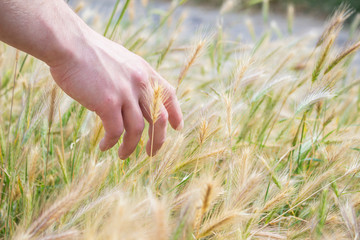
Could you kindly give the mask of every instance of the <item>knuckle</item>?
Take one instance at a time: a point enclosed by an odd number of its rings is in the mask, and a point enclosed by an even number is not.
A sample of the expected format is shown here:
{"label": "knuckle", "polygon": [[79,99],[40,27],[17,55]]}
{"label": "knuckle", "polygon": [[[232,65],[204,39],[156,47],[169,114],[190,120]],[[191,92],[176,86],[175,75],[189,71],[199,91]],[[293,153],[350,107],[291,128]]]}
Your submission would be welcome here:
{"label": "knuckle", "polygon": [[116,107],[118,103],[118,99],[115,95],[111,94],[106,94],[102,102],[102,106],[105,108],[109,108]]}
{"label": "knuckle", "polygon": [[133,82],[138,86],[142,87],[146,87],[148,83],[148,75],[145,71],[141,70],[135,70],[132,74],[132,76],[131,77]]}

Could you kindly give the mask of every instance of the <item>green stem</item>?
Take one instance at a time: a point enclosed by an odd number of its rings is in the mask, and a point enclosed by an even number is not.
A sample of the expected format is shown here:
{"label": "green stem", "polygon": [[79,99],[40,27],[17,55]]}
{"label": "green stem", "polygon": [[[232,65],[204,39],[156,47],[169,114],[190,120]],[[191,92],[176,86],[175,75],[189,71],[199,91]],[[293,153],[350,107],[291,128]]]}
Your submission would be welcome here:
{"label": "green stem", "polygon": [[109,29],[110,25],[113,20],[113,18],[115,14],[117,9],[120,2],[120,0],[117,0],[115,4],[112,12],[107,24],[103,35],[106,36],[107,33]]}
{"label": "green stem", "polygon": [[117,27],[118,27],[125,13],[126,9],[127,9],[130,2],[130,0],[126,0],[124,7],[123,7],[119,17],[118,16],[117,22],[116,22],[114,27],[112,33],[111,33],[109,38],[112,39],[113,36]]}

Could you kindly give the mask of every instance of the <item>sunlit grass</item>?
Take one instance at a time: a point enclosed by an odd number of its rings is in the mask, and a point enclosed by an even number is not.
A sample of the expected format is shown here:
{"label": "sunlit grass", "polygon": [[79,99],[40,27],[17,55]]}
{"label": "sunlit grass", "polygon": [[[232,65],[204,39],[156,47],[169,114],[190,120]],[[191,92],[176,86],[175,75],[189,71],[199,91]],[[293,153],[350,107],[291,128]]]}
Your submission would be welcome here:
{"label": "sunlit grass", "polygon": [[157,23],[149,24],[146,18],[131,24],[122,15],[121,4],[108,25],[104,24],[105,35],[117,39],[142,56],[176,87],[184,115],[185,127],[180,133],[169,129],[167,140],[158,154],[150,159],[145,153],[146,130],[135,152],[125,161],[118,160],[116,148],[102,154],[97,146],[103,132],[100,120],[95,115],[67,97],[54,86],[46,65],[1,43],[0,48],[0,237],[10,239],[265,239],[300,239],[309,238],[338,239],[353,239],[359,237],[358,213],[360,209],[360,200],[358,174],[360,170],[360,76],[357,66],[351,62],[359,45],[359,37],[353,34],[350,46],[338,46],[334,44],[348,12],[342,7],[329,23],[323,34],[319,33],[319,40],[310,36],[301,38],[292,37],[272,38],[276,34],[271,27],[252,43],[229,41],[221,28],[210,29],[184,41],[179,40],[182,19],[171,19],[171,14],[182,1],[172,5]]}

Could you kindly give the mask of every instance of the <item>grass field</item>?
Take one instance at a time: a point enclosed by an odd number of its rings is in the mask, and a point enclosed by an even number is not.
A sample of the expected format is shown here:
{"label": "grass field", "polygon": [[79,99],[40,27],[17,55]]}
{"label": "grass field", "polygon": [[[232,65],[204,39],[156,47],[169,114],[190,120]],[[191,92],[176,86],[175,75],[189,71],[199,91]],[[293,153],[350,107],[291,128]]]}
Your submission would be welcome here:
{"label": "grass field", "polygon": [[[360,183],[360,77],[358,65],[351,63],[360,45],[356,20],[350,30],[349,45],[337,47],[334,43],[349,12],[344,8],[339,9],[316,40],[311,36],[298,38],[286,33],[279,35],[278,30],[270,27],[262,36],[255,36],[252,44],[227,39],[220,26],[200,29],[199,33],[186,41],[179,41],[183,18],[173,19],[170,13],[185,1],[175,2],[167,12],[153,12],[160,15],[160,21],[151,23],[137,14],[129,0],[123,4],[116,5],[113,18],[101,29],[106,35],[142,56],[176,87],[185,120],[185,127],[180,133],[169,129],[167,140],[159,153],[151,158],[145,154],[146,130],[134,154],[125,161],[118,160],[116,148],[102,154],[97,146],[103,133],[101,122],[95,115],[67,97],[54,84],[44,63],[0,43],[0,239],[282,239],[359,239]],[[289,10],[289,33],[292,26],[292,14]],[[248,29],[252,32],[252,24],[248,22]]]}

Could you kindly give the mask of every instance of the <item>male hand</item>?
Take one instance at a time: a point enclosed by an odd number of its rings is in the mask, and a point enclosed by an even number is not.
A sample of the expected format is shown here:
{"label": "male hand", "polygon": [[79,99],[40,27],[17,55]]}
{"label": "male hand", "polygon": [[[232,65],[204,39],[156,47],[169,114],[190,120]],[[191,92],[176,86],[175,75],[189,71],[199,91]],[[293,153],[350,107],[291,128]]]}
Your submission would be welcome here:
{"label": "male hand", "polygon": [[[100,143],[100,148],[103,152],[115,145],[124,131],[123,142],[118,151],[120,159],[126,159],[135,149],[142,135],[144,127],[144,117],[149,123],[149,140],[146,147],[147,154],[155,154],[164,143],[168,120],[174,129],[181,129],[183,125],[182,115],[180,107],[176,97],[174,88],[164,79],[143,59],[120,45],[113,42],[90,30],[83,39],[83,43],[77,44],[78,48],[58,63],[54,63],[51,67],[51,74],[58,85],[71,97],[90,110],[96,112],[102,120],[106,134]],[[156,82],[164,89],[165,101],[161,107],[159,117],[156,121],[154,127],[150,114],[148,93],[152,91],[151,81]],[[152,129],[154,129],[154,139],[152,140]],[[154,147],[151,152],[151,143]]]}
{"label": "male hand", "polygon": [[[6,1],[0,0],[0,40],[5,42],[38,58],[49,65],[53,77],[57,84],[71,97],[90,110],[94,111],[101,117],[105,130],[105,135],[100,144],[100,149],[104,151],[114,146],[124,131],[123,142],[119,149],[119,156],[123,159],[127,158],[134,150],[141,137],[144,126],[144,118],[150,123],[149,134],[150,138],[146,148],[148,154],[155,154],[165,140],[166,130],[168,120],[173,128],[179,129],[183,126],[181,110],[175,94],[174,88],[155,71],[151,67],[146,61],[119,45],[105,38],[88,27],[68,6],[63,0],[16,0]],[[149,103],[147,95],[151,90],[151,80],[160,84],[166,94],[164,102],[160,109],[159,117],[153,126],[150,116]],[[153,141],[152,152],[150,146]],[[155,139],[150,139],[153,134]]]}

